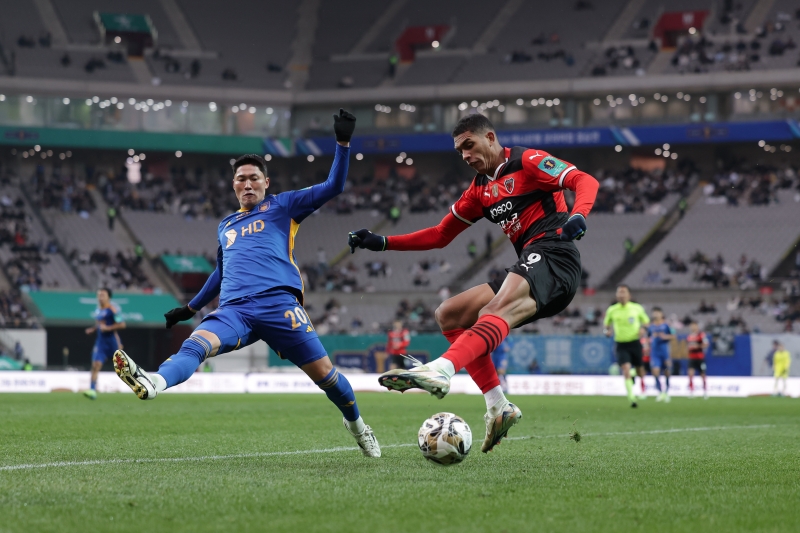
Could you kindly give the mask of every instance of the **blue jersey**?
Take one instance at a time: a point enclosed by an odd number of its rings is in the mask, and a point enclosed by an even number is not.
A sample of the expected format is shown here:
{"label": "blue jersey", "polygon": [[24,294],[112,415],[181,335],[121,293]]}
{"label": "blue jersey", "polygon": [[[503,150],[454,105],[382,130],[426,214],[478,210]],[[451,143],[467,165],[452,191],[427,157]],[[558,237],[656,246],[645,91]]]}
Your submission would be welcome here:
{"label": "blue jersey", "polygon": [[[122,322],[121,309],[115,304],[111,302],[110,307],[104,308],[97,307],[92,315],[98,325],[103,324],[109,326]],[[100,342],[107,340],[116,335],[115,331],[102,332],[98,326],[97,328],[97,341]]]}
{"label": "blue jersey", "polygon": [[201,291],[189,304],[190,308],[197,310],[203,307],[219,293],[220,305],[278,287],[287,288],[297,294],[302,304],[303,282],[294,254],[295,238],[301,222],[309,215],[343,190],[348,168],[349,149],[337,144],[334,162],[327,181],[298,191],[291,191],[275,195],[269,195],[251,210],[236,212],[223,219],[218,228],[218,249],[217,266]]}
{"label": "blue jersey", "polygon": [[666,322],[658,325],[652,324],[648,325],[648,334],[651,340],[651,358],[653,354],[668,357],[669,355],[669,350],[670,340],[665,340],[655,336],[657,333],[662,333],[670,335],[674,335],[674,330]]}

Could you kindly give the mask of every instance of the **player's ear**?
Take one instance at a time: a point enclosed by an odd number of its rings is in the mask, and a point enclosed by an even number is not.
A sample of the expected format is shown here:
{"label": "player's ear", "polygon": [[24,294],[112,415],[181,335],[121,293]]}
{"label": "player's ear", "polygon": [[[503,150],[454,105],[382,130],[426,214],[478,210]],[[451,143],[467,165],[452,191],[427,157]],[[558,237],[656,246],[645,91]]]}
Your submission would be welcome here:
{"label": "player's ear", "polygon": [[497,141],[495,132],[491,130],[490,130],[486,132],[485,136],[489,142],[489,144],[493,144]]}
{"label": "player's ear", "polygon": [[265,190],[269,188],[270,182],[270,178],[267,176],[265,176]]}

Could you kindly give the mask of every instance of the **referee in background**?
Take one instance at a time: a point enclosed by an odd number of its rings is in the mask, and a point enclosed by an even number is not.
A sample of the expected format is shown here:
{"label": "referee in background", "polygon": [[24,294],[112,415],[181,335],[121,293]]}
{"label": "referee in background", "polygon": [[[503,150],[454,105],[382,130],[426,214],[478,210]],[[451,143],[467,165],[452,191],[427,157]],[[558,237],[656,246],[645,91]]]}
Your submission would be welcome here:
{"label": "referee in background", "polygon": [[[610,306],[606,312],[604,322],[604,333],[608,336],[614,335],[616,357],[623,373],[628,398],[633,408],[637,407],[636,398],[633,391],[634,383],[631,373],[631,366],[635,367],[640,379],[644,380],[644,369],[642,363],[642,347],[640,339],[645,335],[645,327],[650,321],[642,306],[637,303],[631,301],[630,288],[626,285],[622,284],[617,287],[616,296],[617,303]],[[644,394],[639,399],[647,398]]]}

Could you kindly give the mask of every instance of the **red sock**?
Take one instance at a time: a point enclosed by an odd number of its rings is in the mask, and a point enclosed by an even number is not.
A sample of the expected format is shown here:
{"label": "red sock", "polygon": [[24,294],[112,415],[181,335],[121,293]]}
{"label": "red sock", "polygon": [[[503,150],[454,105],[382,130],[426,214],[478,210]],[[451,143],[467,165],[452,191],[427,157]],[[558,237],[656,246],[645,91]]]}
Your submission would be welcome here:
{"label": "red sock", "polygon": [[703,387],[704,391],[707,391],[707,385],[706,376],[700,376],[702,377]]}
{"label": "red sock", "polygon": [[645,393],[645,384],[643,376],[642,378],[640,378],[641,389],[643,394]]}
{"label": "red sock", "polygon": [[453,363],[456,372],[482,356],[491,354],[500,344],[509,333],[510,329],[508,323],[500,317],[486,314],[480,317],[473,327],[465,332],[452,344],[450,349],[442,356]]}
{"label": "red sock", "polygon": [[692,391],[694,391],[693,378],[691,375],[689,378],[689,389]]}
{"label": "red sock", "polygon": [[453,344],[461,335],[466,330],[462,328],[457,328],[459,329],[454,329],[442,332],[450,344]]}
{"label": "red sock", "polygon": [[[490,356],[482,356],[465,366],[468,373],[484,394],[490,390],[500,385],[500,381],[493,363]],[[451,344],[455,342],[466,330],[464,329],[455,329],[442,332]]]}

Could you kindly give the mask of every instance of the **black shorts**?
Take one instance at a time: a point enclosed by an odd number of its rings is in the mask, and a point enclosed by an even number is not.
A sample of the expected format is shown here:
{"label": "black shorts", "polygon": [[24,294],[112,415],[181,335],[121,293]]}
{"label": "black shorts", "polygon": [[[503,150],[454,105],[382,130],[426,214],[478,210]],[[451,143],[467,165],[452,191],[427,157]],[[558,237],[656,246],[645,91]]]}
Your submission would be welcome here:
{"label": "black shorts", "polygon": [[643,349],[640,341],[625,342],[619,342],[615,343],[615,349],[617,361],[620,366],[626,363],[630,363],[634,367],[638,367],[642,366]]}
{"label": "black shorts", "polygon": [[704,359],[688,359],[688,368],[694,369],[697,372],[702,373],[706,373],[706,364]]}
{"label": "black shorts", "polygon": [[402,369],[406,368],[405,364],[406,360],[402,355],[391,355],[391,362],[398,368]]}
{"label": "black shorts", "polygon": [[[582,271],[579,251],[573,242],[550,239],[535,241],[524,248],[516,264],[506,269],[506,272],[512,272],[525,278],[530,286],[530,292],[537,305],[537,313],[517,326],[518,327],[539,319],[553,316],[561,312],[570,304],[580,285]],[[496,295],[505,279],[490,282],[489,284]]]}

